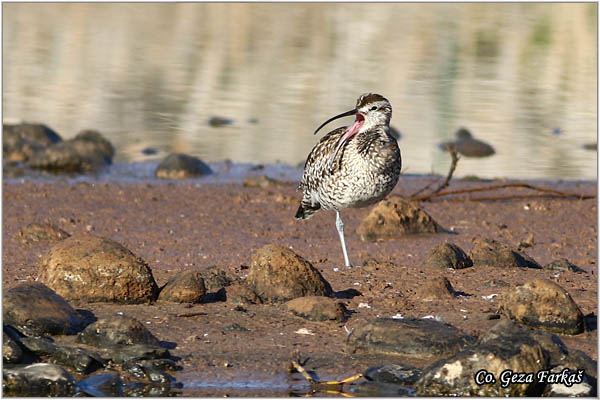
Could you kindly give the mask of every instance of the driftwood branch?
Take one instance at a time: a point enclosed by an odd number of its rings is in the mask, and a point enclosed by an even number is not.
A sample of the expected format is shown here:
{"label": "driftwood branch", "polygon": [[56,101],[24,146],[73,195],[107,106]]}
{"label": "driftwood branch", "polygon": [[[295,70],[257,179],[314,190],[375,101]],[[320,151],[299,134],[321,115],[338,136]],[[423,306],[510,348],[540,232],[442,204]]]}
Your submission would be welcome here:
{"label": "driftwood branch", "polygon": [[[420,197],[429,198],[427,197],[438,193],[442,190],[446,188],[449,184],[457,165],[459,159],[457,151],[455,147],[448,146],[447,148],[452,160],[448,173],[444,181],[434,190],[430,194]],[[414,199],[421,199],[415,196],[423,192],[433,185],[434,182],[432,182],[427,185],[421,189],[414,193],[409,196],[409,198]]]}
{"label": "driftwood branch", "polygon": [[466,194],[509,188],[524,188],[545,193],[545,195],[513,195],[498,197],[476,198],[469,198],[469,200],[491,200],[514,199],[521,199],[535,197],[566,198],[577,198],[583,200],[597,197],[594,195],[586,195],[575,193],[565,192],[551,189],[541,188],[530,184],[522,183],[506,183],[508,184],[493,185],[493,186],[456,190],[434,193],[413,198],[413,200],[419,200],[421,201],[444,196]]}
{"label": "driftwood branch", "polygon": [[538,187],[527,183],[509,183],[468,189],[452,190],[442,191],[448,187],[455,171],[459,159],[456,147],[448,146],[447,148],[452,160],[448,173],[444,181],[435,189],[430,193],[426,194],[421,194],[431,187],[435,182],[431,182],[416,192],[409,196],[409,200],[424,201],[429,201],[433,199],[446,196],[477,193],[480,192],[496,190],[508,188],[521,188],[533,190],[542,194],[516,195],[497,196],[485,197],[464,197],[449,199],[452,201],[486,201],[516,199],[539,198],[576,198],[582,200],[596,198],[596,195],[586,195],[577,193],[573,193]]}

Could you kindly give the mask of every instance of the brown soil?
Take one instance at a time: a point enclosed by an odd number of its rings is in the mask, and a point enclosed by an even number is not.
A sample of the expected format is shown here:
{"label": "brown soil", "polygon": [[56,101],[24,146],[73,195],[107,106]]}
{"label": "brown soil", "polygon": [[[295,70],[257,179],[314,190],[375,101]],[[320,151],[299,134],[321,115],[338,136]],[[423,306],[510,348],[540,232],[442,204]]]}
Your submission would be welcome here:
{"label": "brown soil", "polygon": [[[495,201],[467,201],[439,200],[421,205],[448,233],[412,236],[377,242],[362,242],[354,231],[371,209],[347,209],[343,214],[350,259],[356,264],[375,258],[380,265],[370,262],[363,268],[345,269],[332,212],[320,212],[306,222],[293,219],[300,197],[293,184],[265,188],[245,187],[240,184],[198,185],[193,181],[128,185],[116,183],[12,183],[3,185],[3,286],[5,290],[22,281],[36,280],[41,258],[54,243],[50,242],[23,243],[16,234],[28,223],[49,222],[72,234],[86,231],[113,239],[144,259],[150,266],[160,287],[179,271],[204,269],[214,264],[233,275],[247,275],[252,252],[267,243],[285,245],[312,263],[337,292],[353,288],[363,294],[343,301],[352,314],[347,322],[314,322],[295,316],[279,305],[247,305],[243,309],[224,302],[190,305],[159,302],[151,305],[73,304],[75,308],[89,309],[99,318],[121,311],[142,321],[161,340],[177,344],[170,352],[180,358],[184,369],[176,374],[177,380],[187,383],[263,380],[265,384],[258,394],[277,394],[281,383],[289,382],[286,374],[294,351],[310,359],[305,368],[316,372],[320,378],[339,379],[361,372],[370,366],[395,359],[421,368],[436,360],[349,353],[345,343],[347,332],[378,316],[390,317],[399,313],[407,317],[434,315],[476,337],[498,322],[487,318],[497,310],[497,300],[482,298],[538,278],[548,278],[567,290],[584,314],[597,313],[597,200],[535,198]],[[493,238],[515,248],[533,234],[533,246],[523,250],[543,265],[558,258],[566,258],[586,270],[588,274],[516,268],[474,267],[453,271],[420,266],[430,249],[444,240],[455,243],[468,253],[476,236]],[[447,278],[459,296],[424,302],[419,296],[425,283],[442,276]],[[597,330],[574,336],[560,336],[569,348],[580,349],[597,360]],[[576,182],[536,183],[549,188],[596,195],[596,184]],[[234,384],[214,387],[189,387],[185,395],[246,394],[236,391]],[[430,178],[403,177],[394,194],[406,195],[425,185]],[[492,184],[487,182],[452,181],[451,190]],[[532,192],[510,187],[491,195],[524,195]],[[235,323],[249,330],[224,329]],[[489,281],[504,281],[511,286],[493,285]],[[72,342],[72,337],[59,338],[59,342]],[[297,333],[303,327],[312,334]]]}

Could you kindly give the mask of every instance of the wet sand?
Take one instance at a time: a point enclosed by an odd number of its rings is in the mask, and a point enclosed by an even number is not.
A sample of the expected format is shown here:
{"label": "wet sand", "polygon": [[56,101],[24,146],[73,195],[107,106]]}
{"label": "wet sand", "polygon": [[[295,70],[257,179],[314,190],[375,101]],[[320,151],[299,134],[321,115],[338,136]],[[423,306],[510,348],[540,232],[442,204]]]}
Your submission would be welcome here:
{"label": "wet sand", "polygon": [[[343,301],[352,314],[346,323],[308,321],[295,316],[276,305],[248,305],[240,309],[226,302],[191,305],[162,303],[148,305],[72,304],[76,307],[92,311],[98,318],[121,311],[142,321],[160,339],[177,345],[171,352],[185,368],[174,376],[186,385],[183,395],[279,395],[289,392],[289,386],[305,386],[305,382],[291,380],[286,373],[295,350],[304,358],[310,357],[306,367],[325,379],[340,379],[360,372],[372,365],[394,360],[424,368],[436,359],[403,358],[349,353],[345,345],[346,332],[378,316],[421,317],[432,314],[476,337],[498,322],[487,318],[497,310],[497,301],[483,298],[537,278],[551,279],[567,290],[585,315],[597,312],[597,200],[531,198],[493,201],[457,201],[457,197],[422,203],[422,208],[451,233],[413,236],[378,242],[362,242],[354,232],[369,209],[354,209],[343,212],[350,260],[361,265],[367,258],[390,263],[377,268],[343,269],[343,259],[332,212],[320,212],[308,221],[295,221],[293,217],[301,197],[294,184],[262,188],[248,188],[238,184],[198,184],[201,179],[180,182],[122,183],[38,183],[29,181],[3,184],[3,290],[22,282],[36,280],[40,259],[54,243],[22,244],[15,236],[22,227],[33,222],[49,222],[72,234],[88,232],[118,241],[148,263],[159,286],[182,270],[202,270],[214,264],[232,275],[245,276],[253,251],[266,244],[274,243],[289,247],[312,263],[337,291],[355,288],[363,295]],[[428,268],[420,266],[428,251],[439,242],[450,241],[469,252],[474,236],[491,237],[515,248],[531,233],[535,244],[524,251],[542,265],[563,257],[586,270],[588,274],[529,269],[477,267],[453,271]],[[448,300],[424,301],[419,298],[419,290],[425,282],[440,276],[447,277],[456,291],[464,295]],[[597,360],[597,330],[574,336],[560,336],[568,347],[581,350]],[[596,182],[533,182],[550,189],[596,195]],[[408,195],[431,181],[431,177],[404,176],[392,194]],[[489,186],[491,182],[454,180],[449,189]],[[484,196],[526,195],[532,191],[513,188],[477,195]],[[508,287],[489,286],[492,280],[508,282]],[[249,331],[224,329],[235,322]],[[61,337],[59,342],[72,343],[73,337]],[[313,334],[296,333],[303,327]],[[252,386],[261,380],[265,385]]]}

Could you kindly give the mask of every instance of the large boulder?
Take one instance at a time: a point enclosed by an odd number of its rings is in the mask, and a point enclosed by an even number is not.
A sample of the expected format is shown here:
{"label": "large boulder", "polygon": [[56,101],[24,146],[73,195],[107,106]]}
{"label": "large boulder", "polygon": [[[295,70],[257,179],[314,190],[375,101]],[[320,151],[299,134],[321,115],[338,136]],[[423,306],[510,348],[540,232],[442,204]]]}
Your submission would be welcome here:
{"label": "large boulder", "polygon": [[331,286],[309,262],[292,251],[281,246],[270,244],[259,249],[254,253],[246,282],[249,287],[265,302],[284,302],[298,297],[309,296],[329,296],[333,293]]}
{"label": "large boulder", "polygon": [[13,326],[24,335],[31,336],[38,336],[48,334],[74,334],[83,329],[87,322],[84,317],[70,306],[65,299],[42,283],[36,282],[26,282],[9,289],[4,293],[3,302],[3,322]]}
{"label": "large boulder", "polygon": [[374,240],[390,238],[397,238],[409,234],[418,234],[444,232],[444,229],[428,214],[419,208],[415,203],[409,202],[398,196],[392,196],[382,201],[372,209],[370,213],[363,219],[357,230],[362,240]]}
{"label": "large boulder", "polygon": [[373,321],[358,327],[349,335],[347,341],[350,348],[353,352],[359,351],[363,352],[389,354],[396,355],[443,356],[453,354],[476,340],[470,336],[465,334],[453,326],[430,319],[420,319],[408,318],[404,319],[378,318]]}
{"label": "large boulder", "polygon": [[5,161],[21,162],[25,162],[38,151],[62,140],[58,134],[48,127],[42,124],[23,123],[21,124],[3,124],[2,140],[3,148],[3,157]]}
{"label": "large boulder", "polygon": [[505,315],[512,319],[529,326],[546,330],[557,333],[574,335],[584,331],[584,318],[582,312],[566,290],[557,284],[547,279],[537,279],[505,292],[501,297],[499,305]]}
{"label": "large boulder", "polygon": [[81,234],[64,240],[56,245],[43,257],[38,279],[67,299],[75,299],[89,302],[100,301],[131,303],[140,303],[155,300],[159,290],[152,274],[151,270],[145,262],[120,244],[109,239],[86,234]]}

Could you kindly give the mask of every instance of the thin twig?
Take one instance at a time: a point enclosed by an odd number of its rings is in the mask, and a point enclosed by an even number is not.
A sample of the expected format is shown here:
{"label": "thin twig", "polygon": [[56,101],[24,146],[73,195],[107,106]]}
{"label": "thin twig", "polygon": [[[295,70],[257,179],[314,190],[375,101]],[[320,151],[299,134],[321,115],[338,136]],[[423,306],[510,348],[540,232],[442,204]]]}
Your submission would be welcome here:
{"label": "thin twig", "polygon": [[[596,198],[596,195],[586,195],[575,193],[564,192],[551,189],[542,188],[523,183],[508,183],[506,184],[497,185],[486,187],[481,187],[434,193],[413,198],[413,200],[428,200],[434,198],[451,195],[471,193],[501,189],[506,188],[516,187],[529,189],[551,194],[555,197],[575,197],[583,200],[586,199]],[[534,197],[532,196],[522,196],[517,195],[513,196],[509,196],[496,199],[513,198],[521,198]],[[480,198],[476,200],[482,200]]]}

